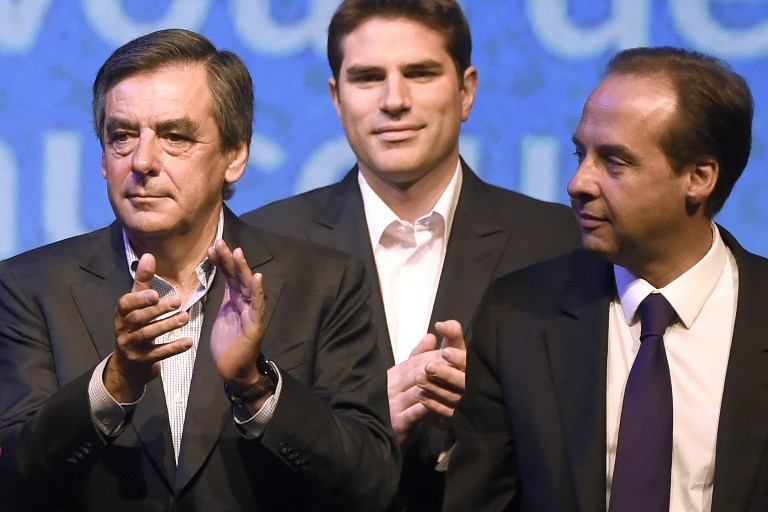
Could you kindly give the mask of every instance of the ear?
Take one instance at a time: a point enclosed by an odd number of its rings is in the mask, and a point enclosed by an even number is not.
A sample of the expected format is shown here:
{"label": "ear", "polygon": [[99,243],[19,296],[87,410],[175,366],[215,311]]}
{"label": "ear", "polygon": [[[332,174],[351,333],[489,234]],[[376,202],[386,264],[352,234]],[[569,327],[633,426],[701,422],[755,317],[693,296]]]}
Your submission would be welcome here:
{"label": "ear", "polygon": [[335,108],[338,117],[341,118],[342,114],[341,109],[338,86],[336,79],[333,76],[328,79],[329,92]]}
{"label": "ear", "polygon": [[466,121],[469,117],[474,101],[478,84],[478,74],[476,68],[473,66],[469,66],[465,71],[463,77],[463,84],[461,89],[462,101],[462,121]]}
{"label": "ear", "polygon": [[105,149],[102,150],[101,167],[101,174],[104,179],[108,178],[107,177],[106,162]]}
{"label": "ear", "polygon": [[236,147],[228,151],[229,162],[224,177],[225,182],[231,184],[239,180],[245,170],[248,161],[249,149],[247,144],[242,140]]}
{"label": "ear", "polygon": [[719,165],[718,161],[711,157],[706,157],[698,162],[689,166],[688,173],[689,179],[686,191],[686,198],[689,204],[696,205],[703,205],[712,194],[716,185],[719,175]]}

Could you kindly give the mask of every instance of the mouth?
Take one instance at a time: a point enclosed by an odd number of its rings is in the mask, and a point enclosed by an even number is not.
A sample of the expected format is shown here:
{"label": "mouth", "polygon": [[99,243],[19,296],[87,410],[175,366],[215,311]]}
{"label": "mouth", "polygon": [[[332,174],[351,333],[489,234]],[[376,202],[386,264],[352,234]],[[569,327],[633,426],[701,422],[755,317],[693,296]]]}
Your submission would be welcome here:
{"label": "mouth", "polygon": [[411,125],[393,125],[391,126],[386,126],[375,129],[373,133],[378,139],[384,142],[402,142],[415,137],[423,126]]}
{"label": "mouth", "polygon": [[608,222],[605,218],[596,216],[583,211],[579,211],[581,212],[576,212],[577,221],[582,228],[587,229],[593,229],[605,224]]}
{"label": "mouth", "polygon": [[127,193],[126,195],[127,199],[131,201],[137,202],[150,201],[162,199],[167,195],[154,193],[144,192]]}

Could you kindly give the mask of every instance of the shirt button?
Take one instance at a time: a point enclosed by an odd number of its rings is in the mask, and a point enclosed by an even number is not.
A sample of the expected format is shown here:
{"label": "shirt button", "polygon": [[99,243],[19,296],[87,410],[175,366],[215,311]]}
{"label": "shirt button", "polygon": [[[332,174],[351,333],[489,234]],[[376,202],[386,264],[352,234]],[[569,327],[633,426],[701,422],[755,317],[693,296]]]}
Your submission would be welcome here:
{"label": "shirt button", "polygon": [[180,329],[177,328],[173,330],[172,329],[171,334],[175,337],[179,337],[180,335]]}
{"label": "shirt button", "polygon": [[174,402],[175,400],[176,404],[181,404],[183,400],[182,395],[179,393],[177,393],[174,397]]}
{"label": "shirt button", "polygon": [[106,417],[102,419],[102,423],[106,426],[108,426],[112,424],[111,418],[107,417]]}

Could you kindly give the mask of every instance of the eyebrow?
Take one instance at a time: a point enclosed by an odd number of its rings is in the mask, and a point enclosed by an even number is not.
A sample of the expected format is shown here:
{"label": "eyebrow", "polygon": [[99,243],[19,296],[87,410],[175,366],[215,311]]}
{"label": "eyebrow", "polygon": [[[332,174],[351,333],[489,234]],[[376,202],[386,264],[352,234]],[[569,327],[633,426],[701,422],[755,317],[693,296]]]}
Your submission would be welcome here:
{"label": "eyebrow", "polygon": [[[407,72],[409,71],[428,70],[440,70],[444,67],[442,63],[433,59],[426,59],[418,62],[409,63],[401,67],[403,69]],[[385,71],[384,66],[370,65],[353,65],[346,69],[346,76],[356,76]]]}
{"label": "eyebrow", "polygon": [[[159,133],[166,133],[174,131],[178,131],[186,133],[193,133],[198,129],[199,124],[193,121],[188,117],[165,120],[161,121],[155,125],[155,131]],[[106,133],[112,133],[117,130],[121,129],[134,130],[138,130],[138,123],[122,118],[109,118],[105,126]]]}
{"label": "eyebrow", "polygon": [[[637,163],[638,159],[634,152],[626,146],[621,144],[603,144],[597,146],[597,153],[601,155],[610,154],[618,155],[623,159],[630,163]],[[586,146],[581,142],[579,141],[575,134],[574,134],[571,139],[574,145],[580,148],[584,148]]]}
{"label": "eyebrow", "polygon": [[405,70],[438,70],[443,68],[443,64],[441,62],[431,59],[425,59],[425,60],[409,64],[405,66]]}
{"label": "eyebrow", "polygon": [[155,127],[158,133],[165,133],[177,131],[190,134],[195,132],[198,128],[199,124],[193,121],[188,117],[184,117],[182,118],[172,119],[159,122]]}

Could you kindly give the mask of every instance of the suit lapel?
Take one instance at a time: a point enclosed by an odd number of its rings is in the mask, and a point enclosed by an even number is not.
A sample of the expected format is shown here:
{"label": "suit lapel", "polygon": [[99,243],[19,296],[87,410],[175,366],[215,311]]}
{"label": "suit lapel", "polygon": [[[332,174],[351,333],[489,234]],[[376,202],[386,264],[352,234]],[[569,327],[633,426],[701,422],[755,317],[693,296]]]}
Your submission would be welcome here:
{"label": "suit lapel", "polygon": [[[72,287],[73,299],[88,330],[100,359],[104,359],[115,350],[114,314],[117,303],[120,297],[131,290],[132,280],[128,271],[121,230],[117,223],[113,223],[105,233],[103,238],[95,242],[91,251],[81,262],[81,270],[98,278],[86,280]],[[135,408],[129,429],[133,428],[148,454],[161,470],[170,487],[176,470],[170,428],[161,379],[157,378],[149,383],[139,405]]]}
{"label": "suit lapel", "polygon": [[[206,296],[205,313],[195,363],[185,418],[184,430],[175,482],[176,491],[183,489],[200,469],[218,441],[227,423],[233,421],[231,407],[222,389],[223,384],[210,352],[210,336],[215,318],[222,302],[224,290],[224,280],[218,272]],[[272,256],[269,252],[230,211],[226,208],[225,219],[224,239],[231,248],[241,247],[252,269],[256,273],[260,267],[271,260]],[[269,327],[269,322],[279,296],[283,281],[279,277],[265,274],[263,283],[266,300],[265,329]]]}
{"label": "suit lapel", "polygon": [[509,233],[505,232],[502,223],[488,207],[491,203],[486,187],[474,173],[463,163],[463,182],[458,201],[433,309],[428,329],[434,333],[434,322],[450,319],[457,319],[464,328],[469,325],[485,291],[493,278],[500,258],[509,238]]}
{"label": "suit lapel", "polygon": [[768,343],[761,329],[767,314],[763,297],[768,287],[768,271],[765,261],[745,252],[728,233],[721,230],[724,239],[736,258],[739,272],[739,291],[734,329],[721,407],[717,438],[712,512],[727,510],[746,510],[761,460],[765,456],[763,448],[768,445]]}
{"label": "suit lapel", "polygon": [[554,325],[544,333],[544,337],[565,446],[573,488],[581,510],[588,511],[604,510],[606,490],[606,408],[605,401],[609,304],[614,286],[611,267],[602,262],[591,268],[578,264],[571,269],[574,283],[568,286],[561,304],[562,315]]}
{"label": "suit lapel", "polygon": [[356,165],[332,190],[328,198],[318,212],[314,228],[306,230],[308,239],[319,244],[333,247],[353,255],[363,261],[371,288],[371,295],[368,301],[372,314],[372,321],[376,329],[379,348],[387,361],[388,366],[392,366],[394,361],[377,270],[366,220],[364,207],[357,179],[358,170]]}
{"label": "suit lapel", "polygon": [[103,236],[93,244],[89,253],[85,255],[80,265],[82,273],[92,275],[96,279],[83,279],[71,288],[73,299],[93,342],[100,359],[104,359],[115,350],[115,335],[114,318],[116,305],[120,297],[131,290],[132,280],[128,271],[121,230],[117,223],[113,223],[108,229],[103,231]]}

